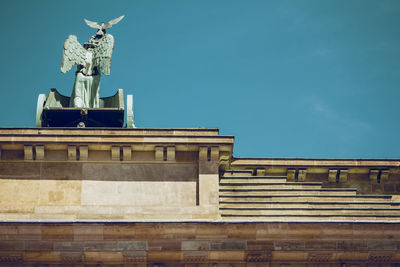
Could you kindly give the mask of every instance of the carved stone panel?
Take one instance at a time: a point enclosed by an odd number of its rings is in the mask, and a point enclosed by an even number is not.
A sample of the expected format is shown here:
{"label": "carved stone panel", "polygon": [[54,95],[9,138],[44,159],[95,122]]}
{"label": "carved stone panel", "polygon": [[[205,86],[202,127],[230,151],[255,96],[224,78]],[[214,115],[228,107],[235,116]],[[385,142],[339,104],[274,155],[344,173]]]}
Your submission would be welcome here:
{"label": "carved stone panel", "polygon": [[271,260],[272,258],[272,252],[270,251],[259,251],[257,252],[248,252],[247,256],[246,257],[246,261],[249,262],[267,262]]}
{"label": "carved stone panel", "polygon": [[15,264],[22,263],[23,261],[23,259],[22,254],[14,254],[16,253],[9,254],[5,253],[1,253],[0,256],[0,264],[6,264],[6,265],[10,264]]}

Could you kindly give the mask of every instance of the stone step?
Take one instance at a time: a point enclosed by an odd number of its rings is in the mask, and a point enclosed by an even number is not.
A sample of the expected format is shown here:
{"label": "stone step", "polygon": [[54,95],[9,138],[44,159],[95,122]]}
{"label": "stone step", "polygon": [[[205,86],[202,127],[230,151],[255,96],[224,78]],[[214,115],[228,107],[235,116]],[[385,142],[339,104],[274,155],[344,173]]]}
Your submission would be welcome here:
{"label": "stone step", "polygon": [[252,215],[254,216],[245,215],[224,214],[220,216],[225,220],[230,221],[253,221],[253,222],[258,220],[263,221],[290,221],[294,222],[305,221],[309,222],[312,221],[326,221],[333,222],[337,221],[340,222],[347,221],[352,222],[363,221],[378,222],[376,221],[395,222],[400,222],[400,215],[292,215]]}
{"label": "stone step", "polygon": [[230,183],[220,182],[219,187],[220,185],[220,189],[240,189],[253,188],[266,189],[275,188],[279,189],[286,188],[294,188],[292,189],[301,188],[319,189],[322,187],[322,183],[298,182],[293,182],[287,183],[283,182],[279,182],[257,183]]}
{"label": "stone step", "polygon": [[260,188],[250,188],[242,189],[244,188],[236,189],[227,189],[223,186],[220,190],[220,196],[243,195],[241,194],[254,195],[282,195],[280,194],[289,195],[308,195],[312,194],[319,195],[340,195],[353,196],[357,194],[357,189],[310,189],[304,188],[306,189],[302,189],[284,188],[286,189],[278,188],[266,188],[268,189]]}
{"label": "stone step", "polygon": [[362,207],[375,208],[400,208],[400,202],[346,202],[292,202],[264,202],[266,203],[258,202],[235,202],[226,201],[218,203],[220,208],[284,208],[282,209],[289,208],[358,208]]}
{"label": "stone step", "polygon": [[239,176],[236,177],[234,176],[230,177],[222,177],[220,178],[220,182],[234,184],[258,183],[268,183],[272,182],[285,183],[287,178],[285,177],[287,176],[251,176],[247,177]]}
{"label": "stone step", "polygon": [[226,170],[223,175],[224,177],[239,176],[251,176],[253,175],[253,171],[251,170]]}
{"label": "stone step", "polygon": [[392,196],[388,195],[357,195],[353,196],[333,195],[303,195],[299,196],[289,195],[281,195],[273,196],[261,195],[257,196],[245,194],[240,195],[224,196],[219,197],[220,203],[225,201],[234,202],[257,202],[259,203],[284,201],[289,202],[301,202],[308,201],[331,202],[352,202],[350,201],[360,202],[364,201],[369,202],[390,202]]}
{"label": "stone step", "polygon": [[287,215],[291,216],[298,215],[327,215],[331,216],[346,215],[374,215],[372,216],[381,215],[395,215],[400,216],[400,209],[398,208],[385,209],[385,208],[378,209],[360,208],[348,208],[344,209],[340,208],[292,208],[282,209],[278,208],[262,209],[255,209],[233,208],[221,208],[220,211],[221,215],[227,214],[234,215],[253,215],[269,215],[280,215],[278,216]]}

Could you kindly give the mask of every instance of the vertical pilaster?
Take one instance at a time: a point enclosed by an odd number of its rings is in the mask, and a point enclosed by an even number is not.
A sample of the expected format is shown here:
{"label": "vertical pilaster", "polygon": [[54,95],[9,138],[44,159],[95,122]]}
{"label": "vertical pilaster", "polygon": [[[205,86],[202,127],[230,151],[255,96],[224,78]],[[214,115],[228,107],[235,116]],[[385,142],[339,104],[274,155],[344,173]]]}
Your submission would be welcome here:
{"label": "vertical pilaster", "polygon": [[202,161],[207,161],[208,155],[208,147],[200,147],[199,150],[199,160]]}
{"label": "vertical pilaster", "polygon": [[158,146],[156,147],[155,148],[155,160],[158,161],[163,161],[164,159],[164,147]]}
{"label": "vertical pilaster", "polygon": [[337,179],[338,170],[330,169],[328,175],[328,181],[332,183],[336,183]]}
{"label": "vertical pilaster", "polygon": [[83,146],[79,146],[79,158],[81,161],[85,161],[88,160],[88,146],[84,145]]}
{"label": "vertical pilaster", "polygon": [[298,180],[299,182],[303,182],[306,181],[307,170],[305,169],[300,169],[298,172]]}
{"label": "vertical pilaster", "polygon": [[256,169],[256,176],[265,176],[265,169],[263,168],[261,169]]}
{"label": "vertical pilaster", "polygon": [[77,149],[75,145],[68,145],[67,157],[69,161],[76,161],[77,159]]}
{"label": "vertical pilaster", "polygon": [[44,155],[45,151],[44,150],[44,146],[42,145],[36,145],[35,150],[36,154],[35,152],[36,156],[35,159],[38,160],[44,160]]}
{"label": "vertical pilaster", "polygon": [[348,170],[340,170],[339,178],[339,182],[342,183],[343,183],[347,182],[348,176]]}
{"label": "vertical pilaster", "polygon": [[219,181],[218,163],[219,161],[219,147],[199,147],[199,180],[198,184],[199,188],[199,193],[198,197],[200,206],[208,206],[209,208],[210,215],[214,213],[216,217],[218,214],[218,203]]}
{"label": "vertical pilaster", "polygon": [[210,160],[213,161],[218,161],[219,159],[219,147],[211,147],[210,156]]}
{"label": "vertical pilaster", "polygon": [[287,169],[287,180],[288,182],[292,182],[295,181],[295,177],[296,171],[295,169]]}
{"label": "vertical pilaster", "polygon": [[175,161],[175,146],[170,146],[168,147],[167,148],[167,161]]}
{"label": "vertical pilaster", "polygon": [[[380,181],[382,182],[386,182],[389,178],[389,170],[381,170]],[[0,156],[1,158],[1,154]]]}
{"label": "vertical pilaster", "polygon": [[24,160],[33,160],[33,147],[30,145],[24,145]]}
{"label": "vertical pilaster", "polygon": [[131,146],[125,146],[122,148],[123,160],[124,161],[130,161],[132,158],[132,150]]}
{"label": "vertical pilaster", "polygon": [[118,146],[112,146],[111,151],[111,157],[113,161],[120,161],[120,147]]}

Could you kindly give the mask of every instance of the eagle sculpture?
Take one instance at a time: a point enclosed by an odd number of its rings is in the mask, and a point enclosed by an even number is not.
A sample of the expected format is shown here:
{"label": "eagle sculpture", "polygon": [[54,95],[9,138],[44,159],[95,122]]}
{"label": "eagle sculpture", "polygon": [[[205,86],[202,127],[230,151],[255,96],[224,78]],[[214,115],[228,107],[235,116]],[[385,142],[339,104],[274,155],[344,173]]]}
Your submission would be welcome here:
{"label": "eagle sculpture", "polygon": [[110,71],[111,59],[114,46],[114,37],[110,34],[106,34],[106,29],[110,28],[124,18],[124,16],[119,17],[110,21],[106,25],[103,21],[100,26],[97,22],[93,22],[85,19],[87,25],[98,30],[83,46],[79,43],[77,37],[74,35],[69,35],[66,39],[64,43],[61,68],[61,72],[65,73],[71,70],[74,65],[77,65],[76,76],[72,95],[70,101],[70,107],[87,108],[95,108],[99,107],[99,89],[101,72],[105,75],[110,75]]}

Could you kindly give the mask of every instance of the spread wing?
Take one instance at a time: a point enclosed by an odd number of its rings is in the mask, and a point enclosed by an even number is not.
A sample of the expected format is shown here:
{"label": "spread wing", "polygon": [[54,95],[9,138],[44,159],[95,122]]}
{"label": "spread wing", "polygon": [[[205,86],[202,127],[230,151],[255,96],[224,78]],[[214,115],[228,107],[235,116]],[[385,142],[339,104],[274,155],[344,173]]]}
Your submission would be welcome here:
{"label": "spread wing", "polygon": [[101,26],[97,24],[99,23],[91,21],[90,21],[86,19],[84,19],[85,22],[89,27],[97,29],[101,29]]}
{"label": "spread wing", "polygon": [[111,27],[121,21],[124,17],[126,15],[123,15],[115,19],[111,20],[107,23],[108,24],[104,26],[104,29],[112,28]]}
{"label": "spread wing", "polygon": [[102,39],[101,43],[93,50],[93,65],[98,67],[104,75],[110,75],[110,71],[111,59],[114,46],[114,38],[113,36],[109,34],[105,34],[105,35]]}
{"label": "spread wing", "polygon": [[75,64],[80,65],[85,65],[86,53],[86,51],[78,41],[76,36],[75,35],[71,35],[66,38],[64,45],[63,51],[61,68],[61,72],[64,73],[68,72]]}

